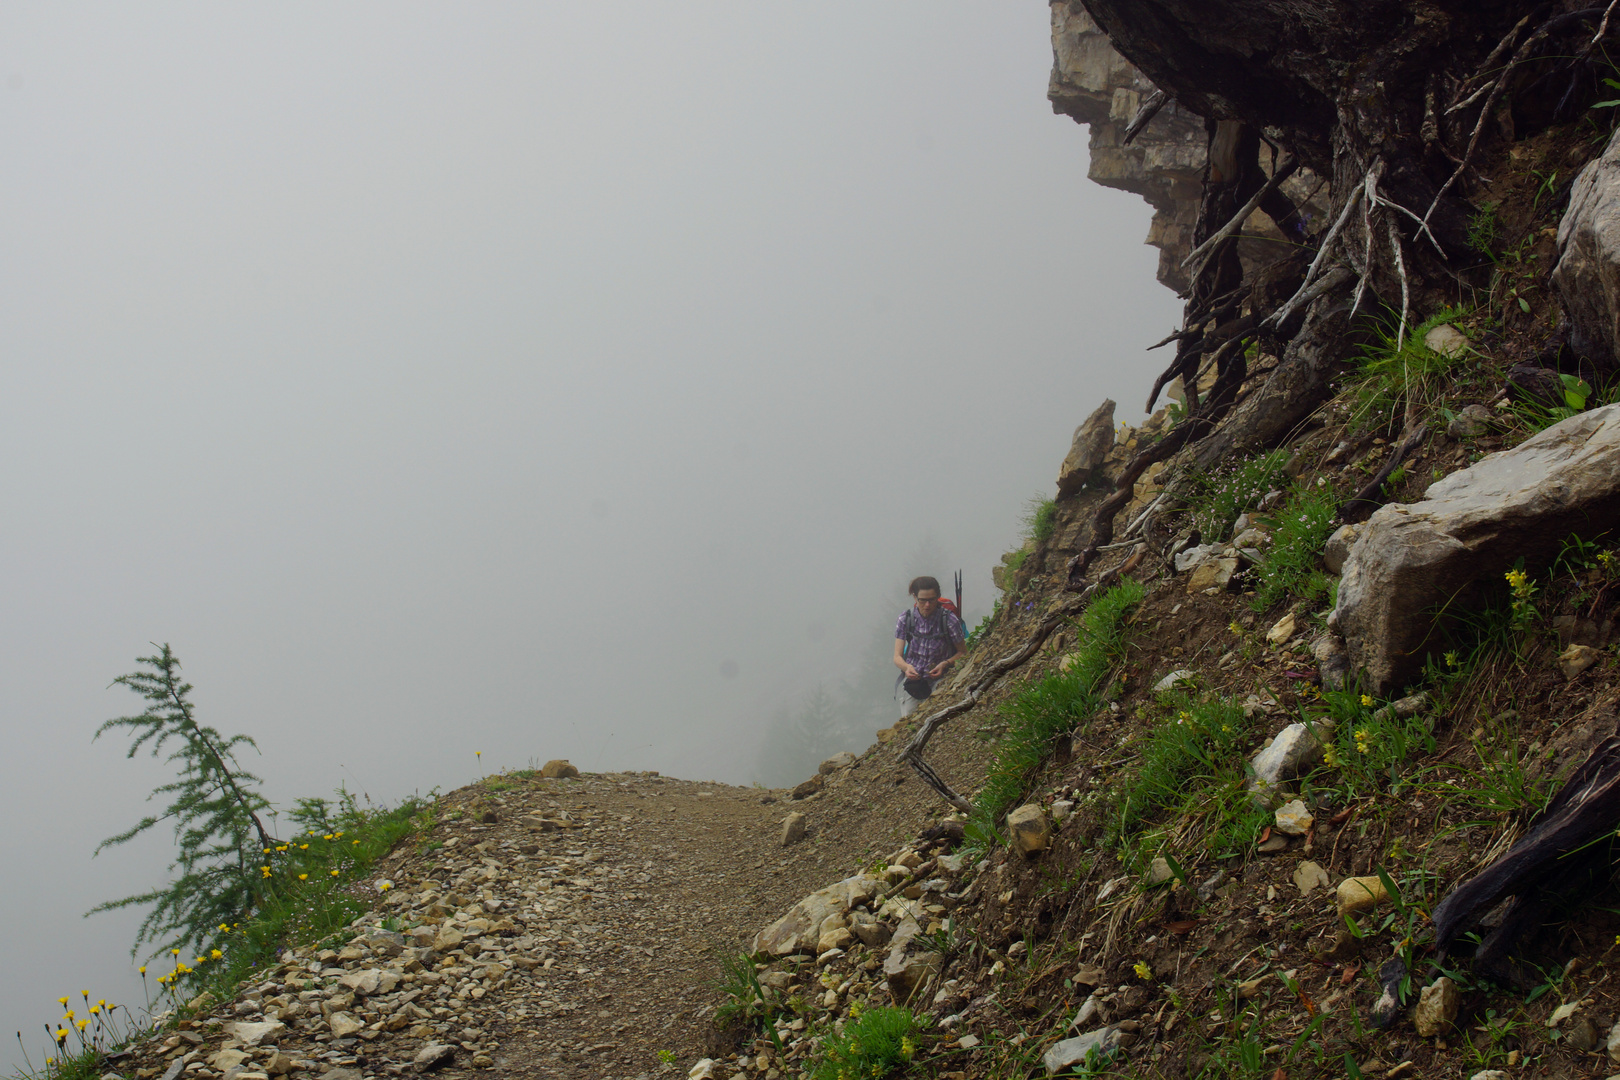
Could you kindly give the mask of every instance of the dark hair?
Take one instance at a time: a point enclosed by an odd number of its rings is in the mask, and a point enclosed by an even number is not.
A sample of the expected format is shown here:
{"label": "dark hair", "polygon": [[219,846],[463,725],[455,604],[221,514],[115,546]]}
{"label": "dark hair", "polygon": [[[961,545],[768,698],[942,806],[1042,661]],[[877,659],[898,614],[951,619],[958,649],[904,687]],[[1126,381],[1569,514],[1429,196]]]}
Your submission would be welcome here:
{"label": "dark hair", "polygon": [[942,592],[937,578],[930,576],[918,576],[911,581],[908,590],[910,595],[915,596],[922,590],[932,590],[938,593]]}

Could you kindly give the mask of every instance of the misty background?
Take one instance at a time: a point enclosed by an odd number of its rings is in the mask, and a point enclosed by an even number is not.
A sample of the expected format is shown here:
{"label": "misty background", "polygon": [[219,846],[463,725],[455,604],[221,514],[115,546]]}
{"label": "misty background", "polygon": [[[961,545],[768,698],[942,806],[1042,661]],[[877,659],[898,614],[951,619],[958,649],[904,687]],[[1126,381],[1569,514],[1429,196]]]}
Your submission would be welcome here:
{"label": "misty background", "polygon": [[1018,538],[1023,504],[1051,490],[1074,427],[1107,395],[1134,422],[1159,358],[1142,352],[1177,322],[1179,303],[1154,282],[1144,203],[1086,182],[1085,133],[1044,101],[1052,53],[1044,4],[736,4],[687,5],[9,5],[0,44],[0,453],[5,753],[0,762],[10,975],[0,982],[0,1017],[26,1034],[57,1015],[60,994],[140,1002],[128,950],[139,913],[78,916],[97,902],[159,885],[172,850],[165,831],[92,859],[95,843],[135,822],[164,767],[92,732],[143,703],[110,681],[163,641],[179,653],[203,722],[258,740],[244,762],[278,804],[346,787],[381,802],[564,756],[585,770],[655,769],[687,778],[788,785],[834,749],[861,750],[896,713],[888,651],[910,576],[964,569],[970,626],[995,602],[988,570]]}

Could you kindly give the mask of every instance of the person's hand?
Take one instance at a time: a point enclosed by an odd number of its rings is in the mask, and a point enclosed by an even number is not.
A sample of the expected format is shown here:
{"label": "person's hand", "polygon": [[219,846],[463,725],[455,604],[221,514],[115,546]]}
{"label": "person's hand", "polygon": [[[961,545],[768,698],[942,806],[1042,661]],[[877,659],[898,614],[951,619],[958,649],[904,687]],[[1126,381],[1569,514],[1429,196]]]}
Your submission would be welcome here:
{"label": "person's hand", "polygon": [[905,675],[907,679],[915,680],[921,677],[919,673],[915,667],[909,663],[904,664]]}
{"label": "person's hand", "polygon": [[943,676],[949,670],[949,661],[943,661],[929,670],[928,677],[937,679]]}

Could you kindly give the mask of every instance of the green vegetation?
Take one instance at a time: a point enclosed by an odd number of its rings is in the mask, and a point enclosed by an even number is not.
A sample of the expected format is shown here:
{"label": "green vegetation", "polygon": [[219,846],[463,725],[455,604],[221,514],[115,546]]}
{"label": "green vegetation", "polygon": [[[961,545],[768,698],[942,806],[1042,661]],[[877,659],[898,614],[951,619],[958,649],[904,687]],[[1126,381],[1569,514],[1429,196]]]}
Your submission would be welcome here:
{"label": "green vegetation", "polygon": [[1497,258],[1495,246],[1501,230],[1501,222],[1497,204],[1490,202],[1482,203],[1479,209],[1470,219],[1466,240],[1468,247],[1494,263]]}
{"label": "green vegetation", "polygon": [[917,1052],[913,1035],[918,1033],[926,1019],[917,1017],[910,1009],[889,1007],[862,1009],[855,1003],[850,1010],[853,1020],[846,1024],[842,1032],[829,1035],[823,1044],[821,1058],[811,1075],[816,1080],[877,1080],[907,1066]]}
{"label": "green vegetation", "polygon": [[175,764],[179,778],[156,788],[150,797],[165,796],[171,800],[161,815],[149,815],[129,829],[103,841],[95,851],[126,843],[163,821],[172,822],[179,854],[168,869],[179,874],[168,886],[97,905],[93,912],[152,905],[138,930],[132,954],[143,944],[168,939],[160,946],[205,954],[225,924],[237,922],[254,909],[269,869],[262,870],[261,852],[267,856],[274,845],[259,816],[271,806],[255,787],[261,780],[240,767],[233,751],[242,746],[257,747],[247,735],[224,737],[214,728],[197,724],[188,695],[194,687],[180,679],[180,662],[166,643],[156,655],[137,658],[146,668],[114,679],[150,702],[142,714],[108,720],[97,729],[96,738],[111,730],[128,729],[134,736],[126,756],[132,758],[147,745],[154,757],[172,741],[180,744],[166,759]]}
{"label": "green vegetation", "polygon": [[1370,321],[1374,340],[1361,348],[1360,381],[1354,392],[1353,421],[1364,430],[1393,422],[1408,404],[1432,412],[1448,380],[1448,372],[1467,361],[1464,355],[1449,356],[1436,352],[1426,344],[1427,335],[1437,327],[1449,324],[1456,326],[1468,313],[1465,309],[1446,308],[1415,326],[1408,326],[1403,339],[1399,332],[1398,318]]}
{"label": "green vegetation", "polygon": [[1096,599],[1078,622],[1076,646],[1065,670],[1055,672],[1027,687],[999,710],[1009,729],[980,789],[968,828],[970,840],[981,845],[996,835],[995,824],[1024,795],[1029,772],[1047,756],[1053,738],[1068,733],[1105,703],[1114,691],[1111,675],[1123,658],[1129,642],[1127,618],[1146,593],[1143,585],[1126,578]]}
{"label": "green vegetation", "polygon": [[1403,717],[1398,710],[1352,688],[1321,693],[1316,703],[1304,710],[1309,724],[1326,720],[1334,724],[1333,740],[1326,763],[1337,771],[1348,798],[1401,788],[1404,775],[1418,771],[1417,757],[1434,752],[1435,744],[1423,709]]}
{"label": "green vegetation", "polygon": [[1253,607],[1258,611],[1264,611],[1291,594],[1312,603],[1327,595],[1335,580],[1318,567],[1319,557],[1336,525],[1337,500],[1331,488],[1324,485],[1295,485],[1281,509],[1271,520],[1272,542],[1260,567]]}
{"label": "green vegetation", "polygon": [[1133,846],[1150,858],[1164,837],[1144,829],[1173,808],[1173,817],[1182,825],[1201,817],[1205,845],[1211,854],[1222,855],[1238,850],[1251,840],[1268,816],[1243,789],[1246,776],[1242,750],[1254,727],[1239,704],[1230,697],[1173,692],[1160,698],[1167,714],[1140,745],[1140,764],[1134,776],[1116,785],[1104,840],[1129,855]]}
{"label": "green vegetation", "polygon": [[1022,523],[1025,537],[1039,544],[1049,539],[1055,530],[1057,519],[1057,506],[1055,500],[1041,496],[1035,496],[1026,503],[1026,511]]}
{"label": "green vegetation", "polygon": [[716,1012],[715,1023],[722,1028],[742,1026],[750,1030],[771,1030],[769,1022],[777,1012],[769,1005],[767,992],[760,982],[755,964],[748,954],[738,951],[722,952],[718,957],[720,972],[715,986],[723,1000]]}
{"label": "green vegetation", "polygon": [[1276,450],[1194,478],[1193,491],[1189,498],[1195,523],[1204,543],[1219,543],[1230,539],[1233,526],[1239,516],[1258,505],[1268,493],[1281,487],[1286,481],[1286,470],[1291,454],[1285,450]]}
{"label": "green vegetation", "polygon": [[1517,402],[1513,408],[1513,415],[1533,434],[1594,407],[1611,403],[1617,398],[1616,389],[1613,385],[1595,389],[1583,379],[1574,374],[1564,373],[1559,376],[1563,401],[1562,405],[1551,405],[1527,399]]}

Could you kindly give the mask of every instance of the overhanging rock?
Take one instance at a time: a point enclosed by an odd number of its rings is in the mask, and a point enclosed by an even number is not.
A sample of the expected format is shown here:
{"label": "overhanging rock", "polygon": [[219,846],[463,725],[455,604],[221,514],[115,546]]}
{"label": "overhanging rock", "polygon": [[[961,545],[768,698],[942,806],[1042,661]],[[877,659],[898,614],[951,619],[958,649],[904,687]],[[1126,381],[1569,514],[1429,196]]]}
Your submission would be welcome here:
{"label": "overhanging rock", "polygon": [[1530,566],[1549,560],[1572,532],[1590,540],[1620,525],[1620,404],[1581,413],[1540,433],[1511,450],[1496,453],[1428,487],[1423,502],[1382,506],[1364,525],[1345,562],[1333,623],[1347,645],[1353,669],[1364,671],[1367,688],[1381,696],[1394,691],[1420,671],[1424,657],[1440,645],[1433,632],[1434,612],[1450,601],[1462,602],[1472,582],[1497,579],[1522,556]]}

